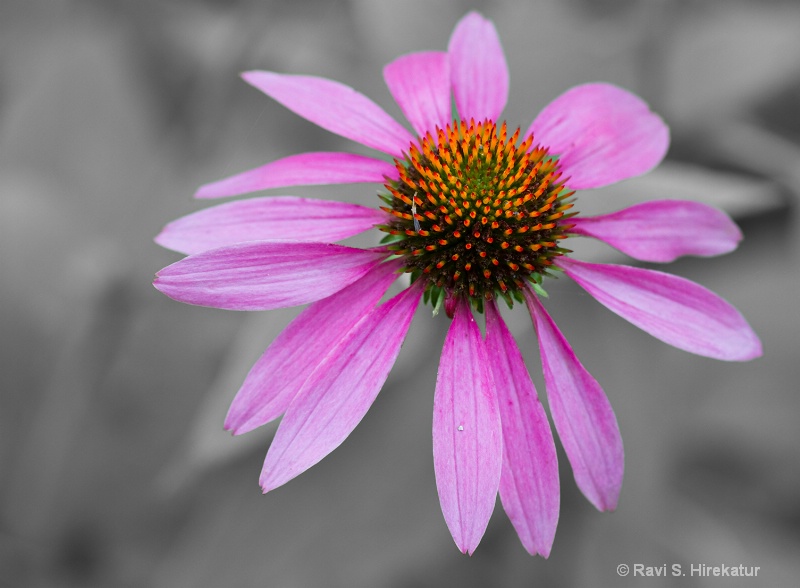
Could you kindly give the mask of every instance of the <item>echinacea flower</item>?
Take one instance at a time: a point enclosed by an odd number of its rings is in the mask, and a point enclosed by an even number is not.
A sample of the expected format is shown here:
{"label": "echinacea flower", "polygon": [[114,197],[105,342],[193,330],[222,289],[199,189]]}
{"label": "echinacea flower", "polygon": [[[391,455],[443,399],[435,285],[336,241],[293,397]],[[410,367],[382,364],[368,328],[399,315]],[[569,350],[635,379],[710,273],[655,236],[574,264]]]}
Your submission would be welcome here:
{"label": "echinacea flower", "polygon": [[[446,51],[407,54],[386,66],[383,77],[414,131],[410,132],[361,93],[328,79],[255,71],[243,74],[245,81],[318,126],[370,147],[393,160],[346,153],[314,152],[291,156],[200,188],[198,198],[213,198],[293,185],[375,182],[382,184],[379,207],[285,196],[270,196],[222,204],[173,221],[157,238],[158,244],[189,255],[159,272],[154,286],[179,302],[236,310],[261,310],[309,304],[276,339],[249,372],[229,411],[224,427],[240,435],[283,415],[259,478],[265,493],[293,479],[339,446],[364,416],[389,374],[421,298],[452,319],[442,350],[434,397],[433,451],[436,482],[445,521],[460,551],[473,553],[485,531],[498,494],[526,550],[548,557],[559,518],[559,480],[553,434],[520,352],[499,311],[497,301],[526,303],[536,330],[551,415],[581,491],[599,511],[615,509],[623,477],[623,447],[615,415],[601,386],[585,369],[541,303],[543,279],[557,272],[569,276],[603,305],[655,337],[691,353],[739,362],[761,355],[760,341],[736,308],[702,286],[676,276],[637,267],[582,262],[570,256],[563,240],[577,236],[599,239],[637,260],[665,263],[683,255],[713,256],[734,250],[742,235],[725,213],[700,203],[670,200],[648,202],[602,216],[582,217],[572,210],[574,190],[604,186],[649,171],[663,159],[669,144],[668,129],[641,99],[611,84],[593,83],[572,88],[544,108],[525,132],[509,131],[501,117],[508,95],[508,67],[493,23],[472,12],[457,24]],[[374,228],[386,234],[381,244],[369,250],[332,243]],[[381,305],[380,300],[400,274],[410,274],[410,286]],[[474,317],[485,313],[485,337]]]}

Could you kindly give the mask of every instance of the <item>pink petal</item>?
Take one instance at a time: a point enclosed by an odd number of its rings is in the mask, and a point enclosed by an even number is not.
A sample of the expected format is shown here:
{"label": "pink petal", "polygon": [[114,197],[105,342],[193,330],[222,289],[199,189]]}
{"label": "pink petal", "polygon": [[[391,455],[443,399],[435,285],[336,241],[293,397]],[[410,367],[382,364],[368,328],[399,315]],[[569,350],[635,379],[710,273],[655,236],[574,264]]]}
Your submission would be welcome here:
{"label": "pink petal", "polygon": [[254,429],[278,417],[286,411],[290,403],[307,378],[337,344],[363,316],[367,315],[397,277],[396,271],[401,267],[400,259],[378,265],[362,278],[331,296],[313,303],[295,318],[278,336],[251,369],[230,408],[225,423],[225,428],[238,435]]}
{"label": "pink petal", "polygon": [[502,458],[502,433],[493,380],[483,339],[468,304],[462,300],[456,307],[454,317],[445,341],[441,357],[434,400],[433,435],[434,467],[439,498],[446,523],[457,545],[462,552],[472,554],[483,536],[495,504],[500,481]]}
{"label": "pink petal", "polygon": [[473,118],[477,121],[488,119],[497,122],[508,100],[509,78],[508,68],[498,34],[492,22],[486,19],[476,12],[471,12],[460,20],[451,36],[448,48],[450,60],[451,78],[458,116],[467,121]]}
{"label": "pink petal", "polygon": [[397,171],[392,163],[357,154],[330,152],[312,152],[289,156],[258,167],[203,186],[194,195],[198,198],[214,198],[238,195],[273,188],[301,185],[324,185],[371,182],[383,183],[386,177],[397,178]]}
{"label": "pink petal", "polygon": [[299,115],[327,130],[399,158],[414,139],[409,132],[366,96],[341,83],[319,77],[286,75],[263,71],[250,71],[241,75],[246,81]]}
{"label": "pink petal", "polygon": [[570,259],[559,259],[558,263],[568,275],[602,304],[625,319],[664,342],[695,354],[730,361],[742,361],[752,359],[763,354],[760,341],[742,315],[729,303],[700,285],[680,277],[656,271],[618,265],[585,263]]}
{"label": "pink petal", "polygon": [[503,463],[499,491],[503,506],[527,551],[532,555],[539,553],[545,557],[549,556],[558,523],[560,496],[557,456],[553,437],[547,417],[524,363],[523,357],[492,300],[486,306],[486,345],[496,387],[503,435]]}
{"label": "pink petal", "polygon": [[573,189],[597,188],[648,172],[664,158],[669,145],[669,130],[659,116],[651,112],[647,104],[635,95],[610,84],[594,83],[574,87],[550,103],[536,118],[529,129],[540,144],[548,147],[551,153],[557,154],[565,177],[570,177],[566,184]]}
{"label": "pink petal", "polygon": [[192,255],[165,268],[157,274],[154,286],[169,297],[185,303],[235,310],[265,310],[305,304],[330,296],[363,276],[386,256],[386,252],[375,250],[362,250],[339,245],[318,243],[250,242],[237,244]]}
{"label": "pink petal", "polygon": [[448,55],[443,52],[421,52],[403,56],[388,64],[384,69],[384,78],[394,99],[419,136],[424,136],[429,130],[434,136],[436,127],[444,129],[451,120],[450,73]]}
{"label": "pink petal", "polygon": [[317,463],[342,443],[365,415],[384,383],[397,357],[423,290],[422,280],[365,316],[331,351],[308,378],[288,409],[279,427],[265,460],[260,480],[261,487],[266,492],[282,485]]}
{"label": "pink petal", "polygon": [[386,220],[386,215],[382,211],[344,202],[320,200],[287,196],[274,196],[231,202],[205,209],[181,218],[167,225],[155,241],[162,246],[183,253],[190,254],[247,241],[282,241],[333,242],[361,233]]}
{"label": "pink petal", "polygon": [[397,260],[380,264],[366,275],[338,292],[311,305],[298,315],[275,339],[255,364],[236,395],[225,420],[225,428],[237,435],[248,432],[278,417],[284,413],[297,392],[311,373],[359,320],[369,313],[397,277],[396,271],[403,265]]}
{"label": "pink petal", "polygon": [[573,470],[577,485],[589,501],[600,511],[616,509],[624,472],[624,455],[621,437],[615,415],[605,394],[600,386],[579,361],[569,344],[538,300],[529,290],[524,290],[526,301],[538,335],[541,357],[550,410],[555,426]]}
{"label": "pink petal", "polygon": [[712,256],[730,252],[736,248],[742,236],[736,224],[721,210],[698,202],[674,200],[661,200],[638,204],[622,210],[601,216],[572,218],[568,221],[575,225],[570,232],[599,239],[637,260],[656,262],[670,262],[683,255]]}

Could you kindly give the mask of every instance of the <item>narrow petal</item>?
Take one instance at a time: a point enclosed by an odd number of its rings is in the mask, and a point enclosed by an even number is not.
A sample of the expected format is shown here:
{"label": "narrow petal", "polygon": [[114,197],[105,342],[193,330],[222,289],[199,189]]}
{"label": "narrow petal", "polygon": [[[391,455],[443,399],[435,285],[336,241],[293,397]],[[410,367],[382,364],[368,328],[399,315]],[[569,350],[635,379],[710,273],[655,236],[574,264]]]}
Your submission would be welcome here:
{"label": "narrow petal", "polygon": [[671,345],[699,355],[730,361],[744,361],[760,356],[762,352],[760,341],[742,315],[728,302],[700,285],[680,277],[652,270],[609,264],[592,264],[569,259],[557,261],[567,274],[603,305],[643,330]]}
{"label": "narrow petal", "polygon": [[246,81],[299,115],[327,130],[393,156],[401,156],[413,140],[411,134],[369,98],[347,86],[331,80],[310,76],[286,75],[263,71],[250,71],[241,75]]}
{"label": "narrow petal", "polygon": [[441,357],[434,400],[433,433],[433,451],[436,482],[444,518],[456,544],[462,552],[472,554],[483,536],[495,504],[500,481],[502,457],[502,432],[493,380],[483,339],[468,304],[462,300],[456,307],[455,314],[445,341]]}
{"label": "narrow petal", "polygon": [[575,87],[560,96],[543,109],[527,132],[533,132],[537,141],[559,156],[562,171],[569,179],[567,185],[572,189],[596,188],[646,173],[658,164],[666,154],[669,144],[669,130],[659,116],[651,112],[647,104],[635,95],[613,85],[602,83],[594,83]]}
{"label": "narrow petal", "polygon": [[615,415],[602,388],[578,360],[568,342],[533,293],[525,289],[526,300],[538,336],[543,370],[551,414],[557,431],[571,465],[577,485],[589,501],[599,510],[603,511],[616,509],[624,471],[624,455],[622,441]]}
{"label": "narrow petal", "polygon": [[309,377],[291,404],[279,427],[265,460],[260,481],[265,493],[282,485],[317,463],[342,443],[361,420],[375,399],[397,357],[422,293],[421,280],[364,317],[326,357]]}
{"label": "narrow petal", "polygon": [[261,166],[200,187],[195,194],[195,198],[215,198],[239,195],[274,188],[302,185],[326,185],[373,182],[383,183],[386,177],[397,178],[397,171],[393,164],[385,161],[357,154],[333,152],[311,152],[286,157]]}
{"label": "narrow petal", "polygon": [[319,243],[250,242],[237,244],[192,255],[165,268],[157,274],[154,286],[169,297],[185,303],[234,310],[266,310],[306,304],[327,297],[347,286],[364,275],[387,255],[384,251],[356,249],[339,245]]}
{"label": "narrow petal", "polygon": [[656,262],[670,262],[683,255],[692,255],[708,257],[728,253],[736,248],[742,237],[741,231],[728,215],[718,209],[698,202],[675,200],[661,200],[642,203],[613,213],[592,217],[578,217],[568,220],[575,225],[570,231],[577,234],[597,238],[637,260]]}
{"label": "narrow petal", "polygon": [[225,428],[238,435],[254,429],[282,415],[305,381],[326,356],[360,319],[369,313],[397,277],[401,262],[397,260],[380,264],[363,277],[344,289],[312,304],[296,317],[277,337],[251,369],[230,408],[225,423]]}
{"label": "narrow petal", "polygon": [[191,254],[248,241],[281,241],[334,242],[361,233],[386,220],[386,215],[380,210],[343,202],[284,196],[274,196],[231,202],[205,209],[173,221],[154,239],[162,246],[186,254]]}
{"label": "narrow petal", "polygon": [[540,554],[548,558],[553,542],[559,517],[560,492],[557,457],[553,435],[545,412],[524,363],[521,353],[498,311],[494,301],[486,304],[486,345],[496,387],[503,435],[503,463],[499,490],[502,503],[524,546],[531,555]]}
{"label": "narrow petal", "polygon": [[388,64],[384,69],[384,78],[393,97],[419,136],[424,136],[429,130],[434,136],[436,127],[444,129],[451,120],[450,73],[448,55],[443,52],[421,52],[403,56]]}
{"label": "narrow petal", "polygon": [[460,20],[450,38],[448,49],[450,59],[451,79],[458,114],[460,119],[482,121],[486,118],[497,122],[508,100],[509,79],[508,67],[498,35],[493,23],[476,12],[471,12]]}

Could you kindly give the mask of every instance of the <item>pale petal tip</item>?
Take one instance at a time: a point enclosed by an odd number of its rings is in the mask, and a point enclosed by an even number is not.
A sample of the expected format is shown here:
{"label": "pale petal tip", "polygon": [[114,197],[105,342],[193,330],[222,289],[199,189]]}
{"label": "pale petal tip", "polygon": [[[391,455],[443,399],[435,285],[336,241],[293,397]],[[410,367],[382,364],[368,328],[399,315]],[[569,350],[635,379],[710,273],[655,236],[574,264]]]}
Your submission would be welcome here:
{"label": "pale petal tip", "polygon": [[477,23],[491,23],[491,21],[484,16],[479,11],[475,10],[471,10],[460,19],[456,26],[456,28],[464,23],[468,23],[473,21]]}
{"label": "pale petal tip", "polygon": [[[590,504],[599,512],[613,512],[616,510],[619,491],[618,491],[612,496],[603,496],[597,488],[588,488],[579,483],[577,485]],[[576,477],[576,484],[578,481]]]}
{"label": "pale petal tip", "polygon": [[240,410],[234,411],[230,409],[223,424],[223,429],[229,432],[234,436],[239,436],[245,434],[258,428],[266,423],[255,418],[253,414],[248,411]]}
{"label": "pale petal tip", "polygon": [[606,512],[613,513],[617,508],[618,504],[619,492],[618,492],[606,502],[599,505],[598,510],[602,512]]}
{"label": "pale petal tip", "polygon": [[173,289],[169,283],[165,283],[165,279],[158,274],[157,274],[153,281],[153,285],[155,289],[172,300],[180,301],[177,296]]}
{"label": "pale petal tip", "polygon": [[614,512],[617,508],[623,480],[620,470],[619,480],[615,482],[610,482],[606,487],[580,488],[589,502],[600,512]]}
{"label": "pale petal tip", "polygon": [[261,188],[254,186],[252,181],[248,181],[248,171],[201,185],[195,192],[193,196],[196,199],[214,199],[224,197],[236,196],[259,191]]}
{"label": "pale petal tip", "polygon": [[456,545],[461,553],[470,557],[473,555],[478,546],[479,541],[473,544],[473,542],[463,537],[460,541],[456,541]]}
{"label": "pale petal tip", "polygon": [[262,470],[259,480],[259,484],[264,495],[286,484],[294,479],[306,469],[298,469],[295,464],[282,464],[276,463],[270,464],[265,460],[265,466]]}
{"label": "pale petal tip", "polygon": [[541,542],[539,545],[535,542],[522,542],[522,546],[529,555],[534,556],[538,555],[545,559],[549,559],[552,547],[553,539],[548,542]]}
{"label": "pale petal tip", "polygon": [[740,351],[735,355],[729,358],[732,361],[739,361],[741,362],[753,360],[763,356],[763,346],[760,339],[751,328],[744,338]]}
{"label": "pale petal tip", "polygon": [[205,199],[214,198],[221,195],[215,187],[216,187],[219,182],[211,182],[200,186],[193,195],[194,198],[199,199]]}
{"label": "pale petal tip", "polygon": [[735,332],[728,335],[728,340],[732,342],[736,340],[739,345],[731,344],[722,351],[718,351],[714,353],[705,353],[692,350],[688,351],[703,356],[723,361],[736,362],[744,362],[756,359],[763,355],[763,346],[761,340],[741,313],[733,307],[731,307],[740,321],[738,328]]}
{"label": "pale petal tip", "polygon": [[545,559],[549,559],[555,538],[556,526],[554,525],[551,532],[545,536],[541,532],[537,538],[530,535],[524,536],[518,532],[519,539],[523,547],[528,554],[532,556],[540,556]]}
{"label": "pale petal tip", "polygon": [[162,294],[173,300],[181,301],[178,296],[174,288],[167,279],[160,275],[161,273],[160,271],[155,277],[153,281],[153,287],[157,290]]}
{"label": "pale petal tip", "polygon": [[242,431],[242,424],[240,421],[241,419],[237,416],[233,416],[229,413],[226,418],[223,424],[223,430],[230,432],[233,436],[237,436],[247,431]]}
{"label": "pale petal tip", "polygon": [[275,480],[274,476],[270,475],[272,472],[263,472],[259,480],[259,484],[262,490],[262,494],[266,494],[271,491],[285,484],[289,480]]}
{"label": "pale petal tip", "polygon": [[166,230],[166,226],[153,240],[156,244],[166,248],[169,248],[163,243],[164,239],[164,234]]}
{"label": "pale petal tip", "polygon": [[[170,223],[162,229],[160,233],[153,239],[154,243],[166,249],[180,253],[185,254],[188,252],[181,250],[181,247],[176,247],[170,229]],[[155,274],[156,278],[160,277],[161,271],[160,271]]]}
{"label": "pale petal tip", "polygon": [[260,70],[249,70],[240,73],[240,77],[245,81],[250,84],[254,84],[256,78],[258,78],[271,75],[271,72]]}
{"label": "pale petal tip", "polygon": [[245,415],[232,415],[229,412],[223,424],[223,429],[228,432],[233,436],[239,436],[247,433],[261,426],[261,423],[253,424],[252,418],[249,418]]}
{"label": "pale petal tip", "polygon": [[720,209],[714,208],[716,210],[724,217],[727,225],[729,239],[732,243],[730,251],[735,250],[744,239],[744,235],[738,224],[726,213]]}

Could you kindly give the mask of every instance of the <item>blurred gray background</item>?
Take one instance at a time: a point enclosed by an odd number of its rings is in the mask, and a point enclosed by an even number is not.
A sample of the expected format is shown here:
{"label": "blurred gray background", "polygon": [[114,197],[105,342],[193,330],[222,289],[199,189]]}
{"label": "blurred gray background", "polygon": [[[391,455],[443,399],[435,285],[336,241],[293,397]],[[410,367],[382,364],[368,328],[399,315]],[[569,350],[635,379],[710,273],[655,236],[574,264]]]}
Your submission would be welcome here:
{"label": "blurred gray background", "polygon": [[[798,586],[800,575],[800,494],[798,234],[795,210],[800,183],[800,2],[783,0],[504,0],[431,2],[422,0],[3,0],[0,10],[0,378],[0,586],[14,587],[627,586]],[[604,309],[567,280],[550,283],[547,306],[587,367],[605,388],[617,413],[626,449],[626,477],[617,513],[598,513],[579,495],[561,448],[562,516],[550,560],[527,556],[499,505],[474,557],[459,554],[443,521],[434,484],[430,432],[436,364],[448,321],[421,308],[390,379],[366,418],[341,448],[307,473],[263,497],[257,479],[274,425],[234,439],[221,429],[227,406],[250,366],[297,310],[245,314],[178,305],[151,287],[153,272],[179,258],[151,242],[164,223],[207,205],[190,199],[198,185],[300,151],[356,149],[351,144],[295,116],[242,82],[236,74],[248,68],[321,75],[350,84],[399,116],[380,75],[383,65],[405,51],[444,48],[455,22],[472,7],[495,20],[511,70],[510,125],[526,127],[541,107],[574,83],[608,80],[640,93],[672,126],[673,144],[665,165],[644,178],[580,195],[578,209],[594,213],[653,198],[693,198],[724,207],[741,223],[746,239],[737,252],[715,260],[684,259],[666,269],[706,285],[739,307],[764,341],[765,357],[747,364],[728,364],[693,356],[656,341]],[[758,579],[617,577],[619,563],[761,566]],[[523,308],[505,314],[542,392],[536,341]],[[373,204],[374,185],[271,191]],[[577,245],[585,259],[620,260],[610,249]]]}

